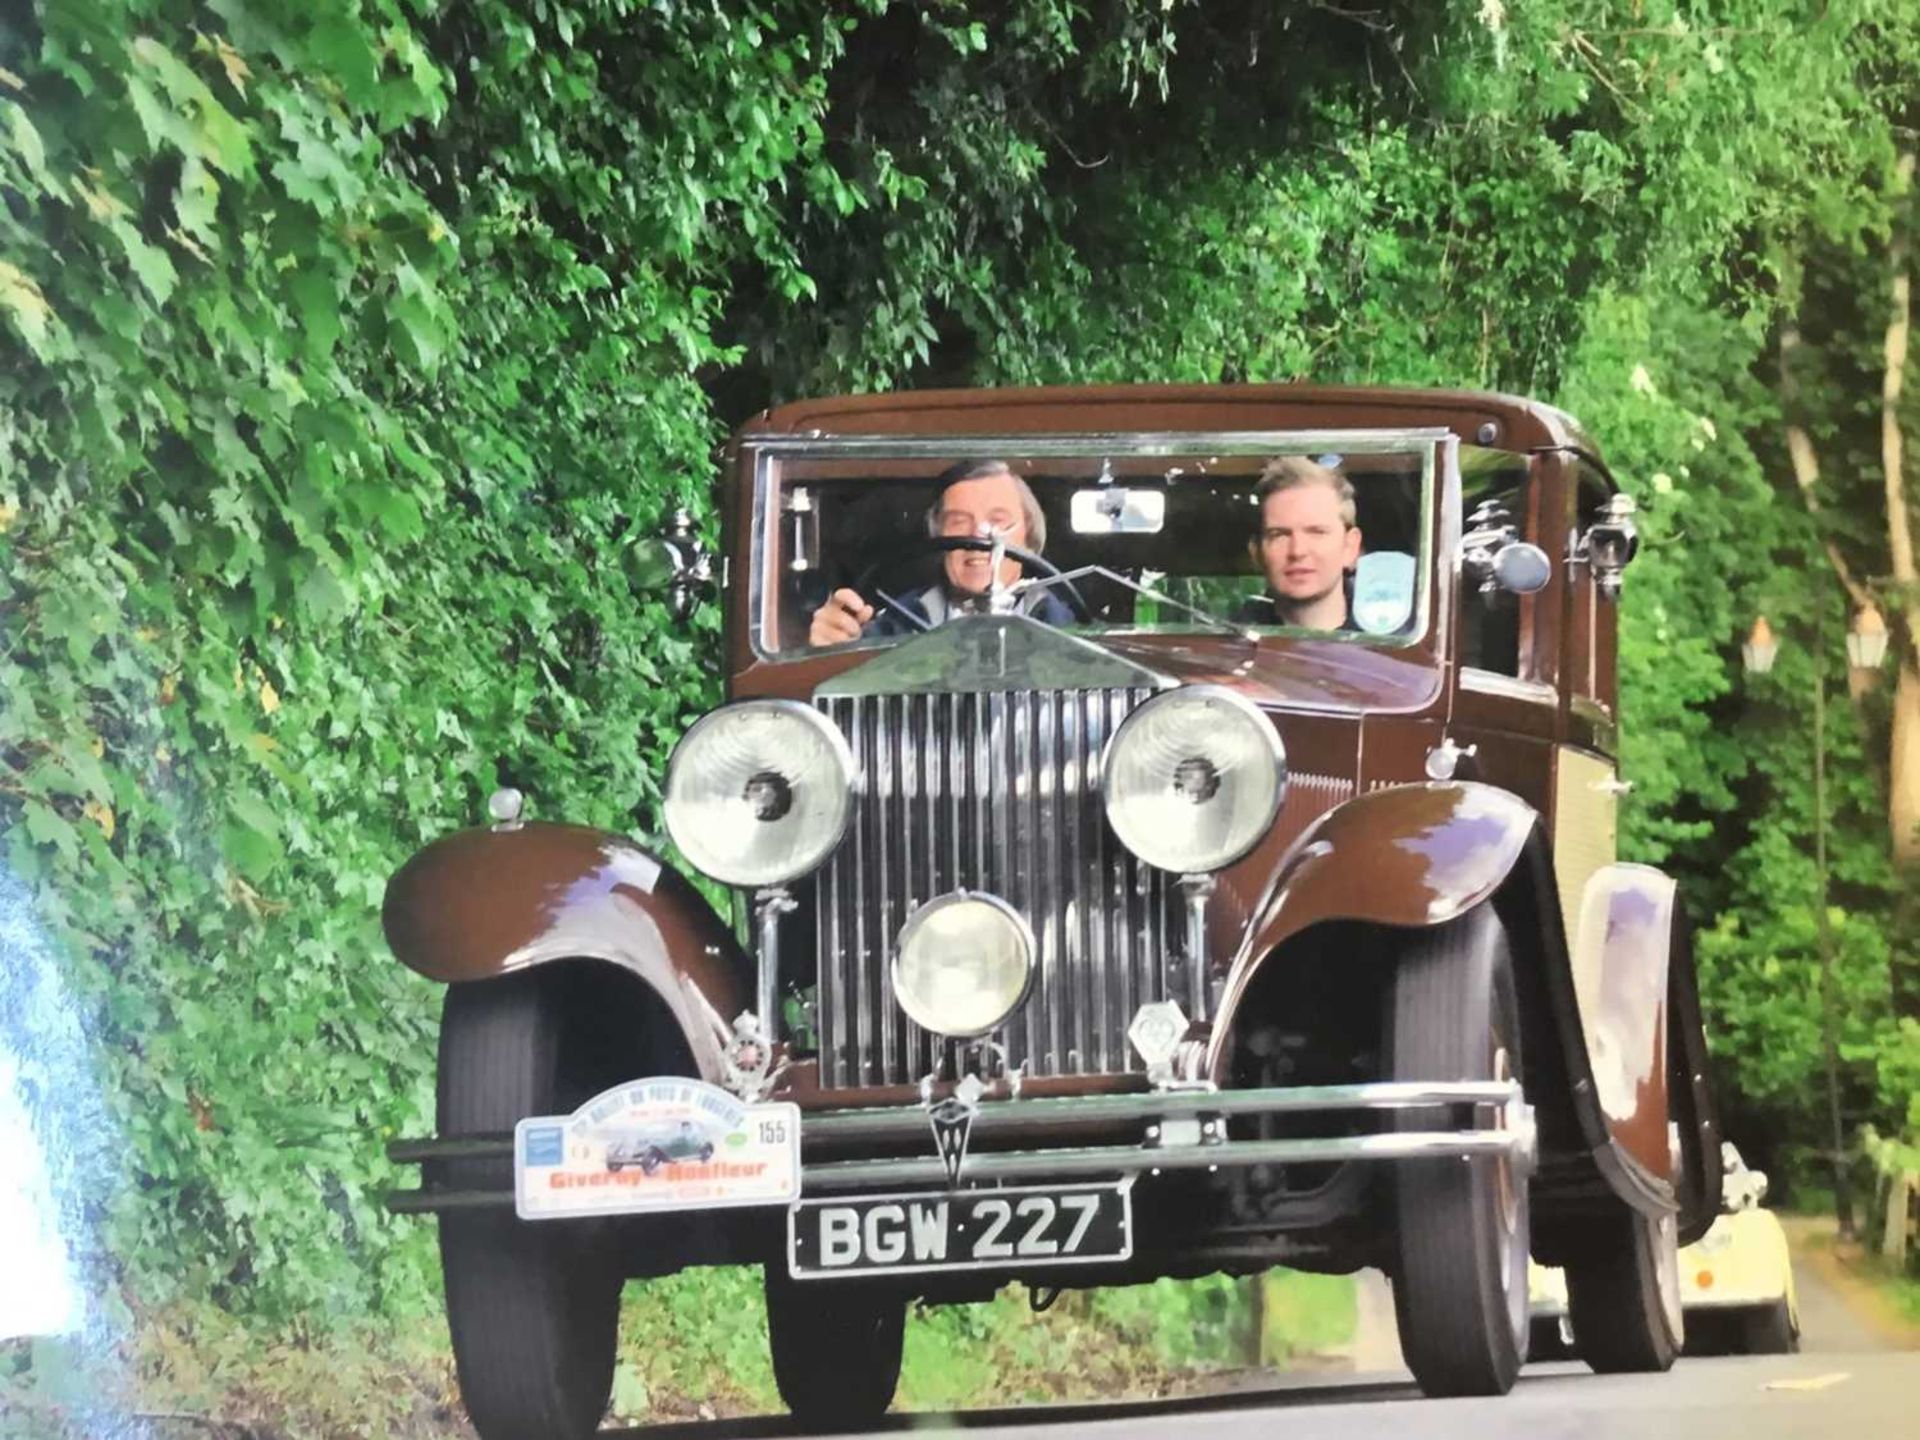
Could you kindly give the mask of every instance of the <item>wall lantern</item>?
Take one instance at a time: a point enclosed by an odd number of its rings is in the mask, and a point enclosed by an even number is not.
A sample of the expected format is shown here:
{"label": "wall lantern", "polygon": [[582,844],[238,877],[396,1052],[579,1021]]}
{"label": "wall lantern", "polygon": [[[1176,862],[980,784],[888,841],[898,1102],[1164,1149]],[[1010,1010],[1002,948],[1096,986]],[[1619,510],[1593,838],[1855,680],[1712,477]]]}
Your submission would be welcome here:
{"label": "wall lantern", "polygon": [[1879,611],[1870,603],[1856,613],[1850,625],[1846,643],[1850,666],[1857,670],[1873,671],[1878,669],[1884,660],[1888,643],[1887,627]]}
{"label": "wall lantern", "polygon": [[1748,638],[1742,647],[1743,666],[1748,674],[1762,675],[1768,673],[1772,668],[1778,652],[1778,646],[1770,626],[1763,615],[1756,619]]}

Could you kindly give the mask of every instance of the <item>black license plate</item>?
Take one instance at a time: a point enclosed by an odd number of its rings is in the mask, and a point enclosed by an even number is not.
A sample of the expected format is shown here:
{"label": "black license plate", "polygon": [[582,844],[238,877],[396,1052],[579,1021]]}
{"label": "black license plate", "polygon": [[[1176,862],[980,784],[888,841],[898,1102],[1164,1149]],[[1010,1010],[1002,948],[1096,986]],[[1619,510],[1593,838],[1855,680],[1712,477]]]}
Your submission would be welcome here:
{"label": "black license plate", "polygon": [[799,1278],[973,1269],[1003,1269],[1020,1272],[1043,1266],[1127,1260],[1132,1252],[1130,1183],[911,1194],[800,1201],[789,1209],[790,1273]]}

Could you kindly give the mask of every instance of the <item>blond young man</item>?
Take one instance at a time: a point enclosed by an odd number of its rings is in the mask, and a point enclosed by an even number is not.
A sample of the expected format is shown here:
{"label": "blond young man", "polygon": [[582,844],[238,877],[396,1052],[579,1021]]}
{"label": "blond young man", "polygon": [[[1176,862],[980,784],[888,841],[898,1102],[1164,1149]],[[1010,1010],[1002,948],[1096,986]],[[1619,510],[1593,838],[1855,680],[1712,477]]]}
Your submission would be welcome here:
{"label": "blond young man", "polygon": [[1302,456],[1289,456],[1273,459],[1265,467],[1255,493],[1259,522],[1249,547],[1267,582],[1267,594],[1249,599],[1235,617],[1241,621],[1328,630],[1354,630],[1347,588],[1348,576],[1359,559],[1363,538],[1356,522],[1356,496],[1351,482],[1336,470]]}

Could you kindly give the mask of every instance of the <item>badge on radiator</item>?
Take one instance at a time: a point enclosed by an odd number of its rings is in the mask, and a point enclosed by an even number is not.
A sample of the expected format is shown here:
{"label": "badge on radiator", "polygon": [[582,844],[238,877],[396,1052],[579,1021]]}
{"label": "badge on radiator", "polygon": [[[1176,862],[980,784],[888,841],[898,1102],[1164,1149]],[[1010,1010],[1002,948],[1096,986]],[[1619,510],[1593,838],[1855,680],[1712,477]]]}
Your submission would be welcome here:
{"label": "badge on radiator", "polygon": [[984,1088],[976,1076],[967,1076],[949,1097],[930,1107],[929,1118],[937,1151],[945,1167],[949,1185],[957,1187],[978,1105],[978,1098]]}

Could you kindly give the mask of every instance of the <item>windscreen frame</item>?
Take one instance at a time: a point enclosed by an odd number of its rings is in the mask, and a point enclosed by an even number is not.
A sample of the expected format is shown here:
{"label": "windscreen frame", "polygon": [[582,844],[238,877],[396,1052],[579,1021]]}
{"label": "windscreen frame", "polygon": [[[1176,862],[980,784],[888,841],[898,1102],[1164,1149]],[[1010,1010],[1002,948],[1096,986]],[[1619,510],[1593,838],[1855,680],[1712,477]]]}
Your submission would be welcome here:
{"label": "windscreen frame", "polygon": [[[1006,456],[1010,462],[1054,458],[1087,460],[1177,458],[1203,454],[1215,459],[1335,453],[1343,455],[1402,454],[1419,457],[1418,582],[1412,626],[1404,633],[1381,637],[1350,632],[1313,632],[1281,627],[1256,627],[1256,634],[1281,638],[1305,638],[1399,650],[1430,640],[1437,608],[1435,548],[1440,484],[1455,463],[1456,435],[1445,427],[1380,428],[1154,432],[872,434],[757,436],[742,449],[742,461],[752,467],[752,512],[749,518],[747,625],[750,654],[759,662],[782,663],[817,655],[868,652],[898,643],[897,637],[864,639],[833,647],[783,647],[777,643],[779,584],[771,569],[779,558],[773,528],[780,515],[776,505],[781,461],[875,458],[954,460],[968,456]],[[1136,636],[1208,633],[1199,627],[1104,631]]]}

